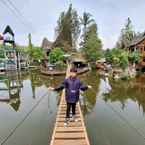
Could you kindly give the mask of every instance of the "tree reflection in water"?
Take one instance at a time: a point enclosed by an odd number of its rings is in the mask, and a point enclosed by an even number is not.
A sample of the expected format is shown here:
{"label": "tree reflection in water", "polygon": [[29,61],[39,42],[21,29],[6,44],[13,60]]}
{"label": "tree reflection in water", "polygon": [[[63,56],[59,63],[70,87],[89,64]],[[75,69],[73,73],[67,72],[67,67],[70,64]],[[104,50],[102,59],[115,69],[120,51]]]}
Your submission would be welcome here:
{"label": "tree reflection in water", "polygon": [[120,102],[122,106],[123,111],[126,106],[126,104],[128,100],[132,100],[133,102],[137,102],[140,108],[141,106],[143,110],[144,113],[145,111],[145,93],[144,95],[145,89],[145,78],[141,77],[138,78],[137,78],[133,80],[126,81],[118,80],[117,82],[113,81],[111,81],[112,89],[111,93],[110,93],[106,95],[105,95],[103,99],[105,100],[105,102],[111,101],[112,102]]}
{"label": "tree reflection in water", "polygon": [[89,90],[84,93],[83,94],[83,103],[82,107],[84,114],[91,112],[94,107],[96,104],[97,99],[100,98],[106,102],[118,102],[121,104],[121,108],[124,110],[129,100],[130,101],[137,102],[140,109],[141,107],[143,111],[144,114],[145,112],[145,75],[135,78],[137,79],[127,80],[129,81],[119,80],[115,81],[110,79],[110,81],[109,82],[112,88],[111,92],[106,94],[101,93],[105,90],[102,90],[102,92],[99,91],[102,86],[102,82],[100,79],[99,75],[94,71],[95,72],[90,72],[81,76],[81,80],[87,84],[89,84],[93,86],[93,90]]}
{"label": "tree reflection in water", "polygon": [[84,115],[90,112],[91,112],[91,111],[95,105],[96,103],[96,98],[97,100],[96,95],[97,90],[98,92],[99,85],[99,81],[100,81],[98,76],[96,72],[94,71],[92,72],[88,72],[88,73],[81,76],[80,77],[82,81],[86,84],[88,84],[92,86],[92,89],[90,89],[83,93],[83,106],[81,106],[83,111]]}
{"label": "tree reflection in water", "polygon": [[21,80],[21,74],[18,72],[7,72],[6,77],[5,75],[2,79],[1,77],[1,88],[0,86],[1,90],[0,88],[1,93],[3,91],[6,95],[4,98],[1,94],[0,102],[4,102],[8,104],[16,111],[18,111],[21,103],[20,99],[20,95],[21,89],[23,86]]}
{"label": "tree reflection in water", "polygon": [[[81,80],[86,84],[92,85],[93,88],[83,93],[82,102],[82,107],[81,105],[84,114],[91,112],[96,104],[97,99],[101,98],[102,99],[106,102],[119,102],[121,105],[123,110],[125,108],[128,101],[128,100],[132,100],[133,102],[137,102],[139,106],[143,109],[143,112],[145,112],[145,83],[145,76],[142,76],[132,80],[127,81],[119,80],[118,81],[110,80],[110,84],[112,88],[111,92],[108,94],[103,95],[100,91],[100,90],[104,89],[102,84],[104,83],[102,79],[101,81],[100,78],[97,72],[96,71],[92,71],[87,73],[80,76]],[[64,76],[55,76],[57,77],[41,75],[39,71],[28,71],[30,72],[25,72],[17,73],[17,75],[9,75],[9,77],[5,78],[0,78],[2,83],[2,79],[5,85],[9,95],[9,98],[3,99],[5,98],[0,98],[0,102],[4,102],[10,105],[16,111],[18,111],[20,107],[21,101],[21,92],[23,88],[23,82],[26,80],[30,80],[32,89],[33,95],[32,94],[33,99],[36,99],[36,88],[39,87],[43,86],[47,88],[49,86],[55,87],[56,86],[61,83],[64,78]],[[48,103],[52,102],[48,99]],[[1,95],[2,94],[2,90],[0,90]]]}
{"label": "tree reflection in water", "polygon": [[[33,99],[36,99],[36,88],[43,86],[47,87],[46,88],[51,85],[52,86],[58,85],[62,80],[63,80],[64,76],[60,77],[47,76],[41,75],[39,71],[25,71],[21,72],[9,72],[7,75],[0,78],[0,102],[5,103],[6,103],[12,107],[15,111],[19,111],[20,106],[21,102],[21,92],[23,88],[23,82],[26,80],[30,80],[31,84],[32,91],[32,95]],[[49,102],[50,104],[50,101]]]}

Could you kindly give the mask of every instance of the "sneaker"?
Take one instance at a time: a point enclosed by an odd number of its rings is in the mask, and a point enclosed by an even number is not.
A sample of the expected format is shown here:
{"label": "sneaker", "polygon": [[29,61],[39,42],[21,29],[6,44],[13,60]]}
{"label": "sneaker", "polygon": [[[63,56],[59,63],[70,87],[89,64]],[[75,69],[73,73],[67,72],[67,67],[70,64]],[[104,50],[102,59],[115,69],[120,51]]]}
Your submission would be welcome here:
{"label": "sneaker", "polygon": [[77,122],[79,121],[75,118],[77,117],[73,115],[72,117],[72,121]]}
{"label": "sneaker", "polygon": [[64,127],[68,127],[68,123],[66,122],[64,122]]}
{"label": "sneaker", "polygon": [[66,118],[64,123],[64,127],[67,127],[69,122],[69,118]]}
{"label": "sneaker", "polygon": [[72,116],[74,115],[70,114],[70,118],[74,117]]}

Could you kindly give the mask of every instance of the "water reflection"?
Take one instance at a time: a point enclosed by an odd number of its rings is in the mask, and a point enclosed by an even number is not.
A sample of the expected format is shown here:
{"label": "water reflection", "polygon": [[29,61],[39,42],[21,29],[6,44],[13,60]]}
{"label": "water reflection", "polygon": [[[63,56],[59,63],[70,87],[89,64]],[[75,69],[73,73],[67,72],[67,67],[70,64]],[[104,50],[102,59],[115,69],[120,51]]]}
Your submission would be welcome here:
{"label": "water reflection", "polygon": [[93,86],[93,90],[90,90],[84,93],[83,96],[85,104],[83,107],[84,114],[91,112],[94,107],[96,104],[97,99],[99,99],[99,98],[103,100],[107,103],[108,102],[119,102],[121,105],[122,110],[124,110],[127,106],[129,101],[137,102],[138,106],[138,108],[142,108],[144,114],[145,112],[145,75],[138,77],[135,79],[126,81],[120,80],[114,81],[116,80],[109,80],[107,81],[100,77],[97,72],[91,72],[83,76],[81,76],[81,79],[88,84],[92,85]]}
{"label": "water reflection", "polygon": [[54,86],[59,84],[63,78],[63,76],[61,77],[50,77],[42,75],[37,71],[25,71],[23,72],[10,72],[6,74],[8,75],[2,76],[0,78],[0,101],[1,103],[5,103],[11,106],[16,112],[20,110],[19,109],[21,104],[21,97],[23,88],[23,84],[25,80],[30,80],[32,93],[32,98],[35,99],[36,99],[36,89],[42,86],[48,87],[49,85]]}
{"label": "water reflection", "polygon": [[137,102],[140,109],[141,106],[143,110],[144,113],[145,111],[145,92],[144,94],[145,90],[145,78],[139,77],[141,78],[136,78],[135,80],[125,81],[119,81],[115,82],[113,81],[111,82],[112,86],[113,89],[112,89],[111,93],[105,95],[103,99],[107,102],[109,101],[114,102],[120,102],[122,106],[123,111],[127,104],[128,99],[129,100],[130,100],[134,102]]}
{"label": "water reflection", "polygon": [[100,80],[99,87],[97,94],[97,97],[101,97],[106,94],[109,94],[112,89],[110,85],[109,80],[107,76],[100,76]]}
{"label": "water reflection", "polygon": [[[64,76],[60,77],[47,76],[41,75],[39,71],[35,71],[31,70],[32,71],[25,71],[20,73],[10,74],[6,76],[1,76],[0,81],[0,117],[1,115],[0,124],[0,144],[4,142],[9,145],[32,144],[38,145],[41,144],[47,144],[50,140],[53,127],[57,110],[57,106],[59,98],[57,93],[49,92],[48,91],[47,87],[51,85],[52,86],[58,85],[63,80]],[[28,139],[26,140],[24,139],[24,135]],[[42,131],[40,135],[40,130]]]}
{"label": "water reflection", "polygon": [[112,90],[106,94],[105,86],[106,84],[103,79],[102,81],[97,72],[91,72],[81,78],[85,81],[93,86],[93,90],[90,90],[83,94],[86,105],[84,111],[85,122],[87,127],[88,134],[90,139],[90,143],[93,145],[105,144],[118,145],[123,145],[121,144],[130,145],[144,145],[145,127],[145,117],[143,114],[145,111],[145,78],[144,76],[128,81],[122,81],[120,80],[114,81],[110,79],[109,82]]}
{"label": "water reflection", "polygon": [[100,81],[98,76],[96,72],[90,72],[81,76],[81,81],[82,79],[84,83],[87,84],[91,85],[93,89],[89,90],[84,93],[83,94],[83,104],[82,109],[84,114],[86,114],[90,112],[91,112],[94,107],[96,103],[96,98],[97,100],[96,95],[97,90],[98,92],[99,87],[99,83]]}
{"label": "water reflection", "polygon": [[0,98],[0,102],[6,103],[10,105],[15,111],[18,111],[21,103],[20,98],[21,89],[23,86],[21,79],[21,74],[18,72],[8,72],[6,76],[1,77],[0,82],[0,91],[1,95]]}
{"label": "water reflection", "polygon": [[[111,106],[117,112],[131,124],[141,132],[145,134],[145,119],[142,114],[142,109],[145,113],[145,76],[140,77],[133,80],[127,81],[117,81],[109,80],[108,84],[109,83],[112,89],[109,93],[104,95],[104,85],[106,85],[106,81],[101,79],[99,75],[94,71],[80,76],[81,80],[86,84],[92,85],[93,89],[91,89],[82,94],[83,98],[82,99],[83,103],[82,107],[88,132],[90,139],[92,145],[101,144],[122,145],[122,143],[128,145],[143,145],[144,140],[136,134],[134,130],[129,126],[115,113],[107,106]],[[0,90],[0,98],[3,99],[0,103],[0,113],[1,117],[0,134],[0,141],[2,142],[10,133],[10,131],[14,129],[25,117],[29,112],[37,103],[48,90],[47,89],[48,86],[52,86],[54,87],[59,84],[64,78],[64,76],[59,77],[45,76],[40,74],[39,71],[30,71],[26,72],[22,72],[18,75],[9,75],[9,82],[7,77],[1,78],[0,87],[6,90]],[[48,144],[48,140],[50,140],[53,127],[55,120],[57,110],[58,98],[57,94],[48,92],[48,93],[44,99],[39,105],[32,113],[16,131],[15,133],[7,142],[8,145],[32,144],[38,145],[41,144]],[[134,136],[132,141],[130,140],[130,136]],[[26,136],[27,140],[22,137]],[[7,124],[5,126],[2,124]],[[40,135],[40,130],[42,131]]]}

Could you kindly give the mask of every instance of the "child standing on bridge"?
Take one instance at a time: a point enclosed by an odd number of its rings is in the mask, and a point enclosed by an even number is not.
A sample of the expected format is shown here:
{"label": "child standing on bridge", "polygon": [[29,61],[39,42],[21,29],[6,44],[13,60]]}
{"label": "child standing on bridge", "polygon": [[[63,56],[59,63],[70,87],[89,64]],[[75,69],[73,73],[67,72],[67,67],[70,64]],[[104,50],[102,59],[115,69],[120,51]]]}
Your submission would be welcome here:
{"label": "child standing on bridge", "polygon": [[62,84],[59,87],[55,88],[51,88],[51,87],[48,89],[56,91],[60,91],[64,89],[65,89],[65,99],[67,104],[66,115],[66,119],[64,125],[67,126],[70,119],[70,110],[72,110],[72,119],[75,121],[77,121],[75,114],[76,116],[76,104],[79,100],[79,98],[80,90],[84,91],[88,89],[89,88],[93,88],[89,85],[84,85],[77,76],[77,69],[75,68],[71,68],[70,71],[70,76],[64,80]]}

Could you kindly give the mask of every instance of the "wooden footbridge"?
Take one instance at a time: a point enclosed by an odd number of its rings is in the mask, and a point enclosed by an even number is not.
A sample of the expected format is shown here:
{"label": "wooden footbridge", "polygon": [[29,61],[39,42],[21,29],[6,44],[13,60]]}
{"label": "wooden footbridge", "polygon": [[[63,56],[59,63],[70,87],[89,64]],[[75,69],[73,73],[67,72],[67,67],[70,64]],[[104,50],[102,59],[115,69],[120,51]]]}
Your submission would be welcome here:
{"label": "wooden footbridge", "polygon": [[[76,115],[78,122],[70,121],[67,127],[64,127],[65,116],[66,110],[66,105],[64,97],[65,95],[64,91],[63,91],[57,114],[55,125],[53,132],[52,138],[50,144],[51,145],[90,145],[86,129],[84,122],[83,116],[81,110],[79,102],[76,107]],[[70,76],[69,75],[69,72],[70,66],[69,66],[66,73],[66,77]]]}

